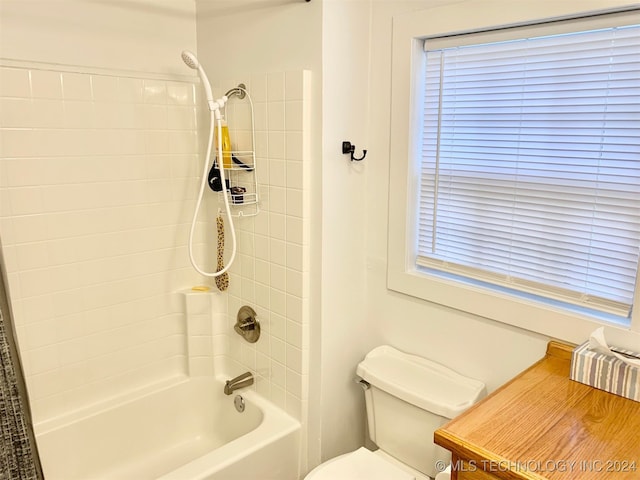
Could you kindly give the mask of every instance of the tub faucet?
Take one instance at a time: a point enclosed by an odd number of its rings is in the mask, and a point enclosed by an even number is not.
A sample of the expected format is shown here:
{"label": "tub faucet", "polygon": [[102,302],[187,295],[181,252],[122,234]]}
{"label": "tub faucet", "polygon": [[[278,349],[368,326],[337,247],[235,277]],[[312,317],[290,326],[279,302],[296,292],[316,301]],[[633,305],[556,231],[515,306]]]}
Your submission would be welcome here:
{"label": "tub faucet", "polygon": [[235,390],[252,385],[255,381],[251,372],[246,372],[230,380],[226,381],[224,389],[224,393],[227,395],[231,395]]}

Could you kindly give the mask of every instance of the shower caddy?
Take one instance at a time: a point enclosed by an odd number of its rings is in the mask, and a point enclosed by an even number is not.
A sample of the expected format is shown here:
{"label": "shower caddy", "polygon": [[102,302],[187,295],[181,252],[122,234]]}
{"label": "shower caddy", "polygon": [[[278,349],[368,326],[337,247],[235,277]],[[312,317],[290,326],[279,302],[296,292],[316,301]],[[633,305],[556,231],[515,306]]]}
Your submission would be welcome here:
{"label": "shower caddy", "polygon": [[[240,137],[240,129],[231,132],[232,145],[231,156],[232,160],[230,168],[225,168],[225,176],[229,182],[229,188],[227,192],[229,204],[232,208],[233,217],[254,216],[259,213],[259,205],[257,175],[257,167],[255,155],[255,131],[254,108],[252,100],[244,84],[240,83],[225,94],[228,98],[237,97],[241,100],[247,99],[250,107],[250,142],[249,149],[233,149],[239,145],[232,140],[237,142]],[[217,158],[218,152],[215,150],[210,153],[215,157],[219,169],[225,164]],[[225,116],[228,126],[232,126],[231,120],[228,116],[227,106],[225,105]],[[225,191],[217,191],[221,196]],[[244,147],[244,141],[239,142]]]}

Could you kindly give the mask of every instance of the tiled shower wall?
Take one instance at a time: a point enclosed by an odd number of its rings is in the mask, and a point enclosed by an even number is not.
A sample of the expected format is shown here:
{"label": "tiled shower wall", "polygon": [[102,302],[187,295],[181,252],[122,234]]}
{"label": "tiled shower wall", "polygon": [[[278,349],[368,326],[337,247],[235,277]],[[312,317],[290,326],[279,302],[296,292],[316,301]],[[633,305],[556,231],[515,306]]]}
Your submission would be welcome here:
{"label": "tiled shower wall", "polygon": [[[239,248],[238,257],[231,269],[227,321],[228,340],[224,348],[216,348],[216,364],[233,375],[248,370],[257,373],[256,390],[295,417],[304,421],[308,387],[309,223],[309,144],[310,72],[301,70],[252,75],[238,80],[246,84],[254,103],[256,163],[261,212],[253,217],[241,217],[236,220]],[[233,332],[237,312],[242,305],[248,305],[255,309],[262,326],[262,335],[256,344],[249,344]],[[229,103],[228,120],[232,144],[249,141],[246,122],[250,117],[246,102],[232,98]],[[239,82],[221,82],[227,89]],[[241,144],[239,149],[248,148]]]}
{"label": "tiled shower wall", "polygon": [[[188,80],[110,72],[93,72],[70,69],[52,69],[47,65],[7,65],[0,67],[0,230],[17,332],[36,423],[157,380],[186,373],[184,300],[177,290],[200,282],[189,265],[186,245],[201,162],[197,137],[196,91],[201,86]],[[198,238],[198,249],[202,253],[203,238]]]}
{"label": "tiled shower wall", "polygon": [[[200,84],[188,81],[99,72],[60,71],[42,67],[10,65],[0,68],[0,157],[0,230],[19,341],[36,422],[41,422],[147,384],[179,375],[237,374],[248,369],[257,373],[256,390],[296,417],[304,420],[308,381],[309,165],[309,71],[256,74],[243,80],[254,102],[255,147],[261,211],[257,216],[236,218],[239,247],[228,296],[215,291],[208,294],[189,293],[186,287],[214,283],[195,274],[188,261],[187,238],[202,165],[202,148],[208,128],[208,116],[197,108]],[[249,104],[234,98],[229,102],[228,118],[235,149],[251,149]],[[209,190],[201,216],[210,218],[197,229],[196,258],[205,269],[212,266],[212,220],[218,206]],[[262,338],[252,346],[233,333],[236,311],[244,304],[254,307],[263,326]],[[223,81],[225,90],[238,83]],[[188,339],[184,313],[189,315]]]}

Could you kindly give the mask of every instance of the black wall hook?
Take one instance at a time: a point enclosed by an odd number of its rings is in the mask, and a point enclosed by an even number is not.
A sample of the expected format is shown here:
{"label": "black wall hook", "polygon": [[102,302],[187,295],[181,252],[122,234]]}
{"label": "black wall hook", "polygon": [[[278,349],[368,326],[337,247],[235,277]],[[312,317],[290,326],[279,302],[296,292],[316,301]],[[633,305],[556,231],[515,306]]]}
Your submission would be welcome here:
{"label": "black wall hook", "polygon": [[350,154],[350,160],[353,161],[362,161],[366,157],[367,151],[366,149],[363,149],[363,153],[362,157],[358,158],[354,157],[355,147],[356,146],[350,143],[352,142],[347,141],[343,141],[342,144],[342,153],[345,154]]}

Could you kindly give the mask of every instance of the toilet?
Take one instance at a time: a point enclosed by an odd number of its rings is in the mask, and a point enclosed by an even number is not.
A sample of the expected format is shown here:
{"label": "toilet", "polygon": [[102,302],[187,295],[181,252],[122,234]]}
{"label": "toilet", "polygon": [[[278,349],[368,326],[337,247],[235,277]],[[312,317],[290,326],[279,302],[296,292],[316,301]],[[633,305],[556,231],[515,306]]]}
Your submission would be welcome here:
{"label": "toilet", "polygon": [[450,461],[450,452],[432,443],[434,431],[449,420],[463,412],[486,394],[485,383],[461,375],[442,365],[421,357],[404,353],[390,346],[384,345],[373,349],[357,367],[357,381],[364,387],[369,437],[379,448],[373,452],[363,447],[325,462],[314,469],[306,476],[304,480],[444,480],[449,478],[448,472],[440,472]]}

